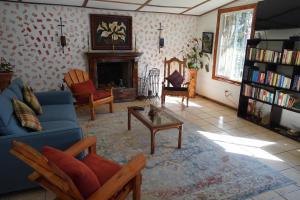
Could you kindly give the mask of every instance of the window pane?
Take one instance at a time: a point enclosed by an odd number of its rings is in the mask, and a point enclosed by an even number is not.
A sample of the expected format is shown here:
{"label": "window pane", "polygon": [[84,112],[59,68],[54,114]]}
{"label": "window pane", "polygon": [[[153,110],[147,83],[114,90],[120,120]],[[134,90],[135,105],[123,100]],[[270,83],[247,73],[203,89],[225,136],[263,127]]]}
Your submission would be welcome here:
{"label": "window pane", "polygon": [[253,9],[252,9],[223,13],[220,18],[219,38],[218,47],[216,69],[216,76],[223,77],[235,81],[241,81],[244,62],[245,54],[247,39],[249,39],[251,34],[252,23]]}

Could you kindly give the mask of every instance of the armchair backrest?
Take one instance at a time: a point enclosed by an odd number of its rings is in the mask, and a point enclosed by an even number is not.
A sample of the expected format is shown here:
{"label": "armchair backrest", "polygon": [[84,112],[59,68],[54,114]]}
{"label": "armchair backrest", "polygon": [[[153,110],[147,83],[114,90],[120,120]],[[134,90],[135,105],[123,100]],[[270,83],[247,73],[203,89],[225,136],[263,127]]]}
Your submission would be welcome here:
{"label": "armchair backrest", "polygon": [[72,83],[73,84],[85,82],[89,80],[89,76],[88,73],[82,70],[77,69],[73,69],[69,71],[64,75],[64,81],[70,89],[71,87]]}
{"label": "armchair backrest", "polygon": [[[181,60],[175,57],[172,58],[168,60],[165,57],[164,64],[164,79],[165,79],[170,75],[176,70],[180,73],[182,77],[185,77],[185,73],[186,63],[187,61],[185,57],[183,60]],[[168,82],[167,81],[167,86],[170,87],[170,83]]]}
{"label": "armchair backrest", "polygon": [[70,200],[83,200],[83,197],[73,182],[70,177],[57,167],[54,163],[50,162],[47,158],[37,151],[28,145],[18,141],[12,141],[12,147],[9,153],[11,153],[20,159],[36,171],[34,173],[30,174],[28,178],[32,181],[38,182],[41,186],[50,191],[54,191],[59,199]]}

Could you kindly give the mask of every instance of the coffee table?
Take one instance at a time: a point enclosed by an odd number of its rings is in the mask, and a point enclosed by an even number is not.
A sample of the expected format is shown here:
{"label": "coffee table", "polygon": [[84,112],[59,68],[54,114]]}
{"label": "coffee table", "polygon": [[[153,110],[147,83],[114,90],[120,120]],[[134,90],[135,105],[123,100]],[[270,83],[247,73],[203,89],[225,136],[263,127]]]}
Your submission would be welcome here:
{"label": "coffee table", "polygon": [[131,115],[135,116],[138,120],[142,122],[147,128],[149,128],[151,135],[151,154],[154,154],[155,150],[155,136],[158,131],[162,130],[171,129],[175,128],[179,130],[178,143],[178,148],[181,148],[182,138],[182,130],[183,122],[175,118],[171,113],[166,110],[162,108],[159,108],[151,104],[151,105],[143,107],[145,109],[143,110],[138,110],[136,106],[128,107],[128,130],[131,130]]}

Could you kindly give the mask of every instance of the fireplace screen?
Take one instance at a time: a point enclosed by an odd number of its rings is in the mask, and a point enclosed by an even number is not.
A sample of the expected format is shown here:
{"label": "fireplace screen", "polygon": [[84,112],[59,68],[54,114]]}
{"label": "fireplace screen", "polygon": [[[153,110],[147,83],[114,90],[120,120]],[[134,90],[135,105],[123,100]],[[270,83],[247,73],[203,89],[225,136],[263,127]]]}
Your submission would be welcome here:
{"label": "fireplace screen", "polygon": [[97,79],[98,87],[103,87],[112,86],[116,88],[131,88],[133,83],[132,76],[132,66],[131,62],[102,62],[97,64]]}

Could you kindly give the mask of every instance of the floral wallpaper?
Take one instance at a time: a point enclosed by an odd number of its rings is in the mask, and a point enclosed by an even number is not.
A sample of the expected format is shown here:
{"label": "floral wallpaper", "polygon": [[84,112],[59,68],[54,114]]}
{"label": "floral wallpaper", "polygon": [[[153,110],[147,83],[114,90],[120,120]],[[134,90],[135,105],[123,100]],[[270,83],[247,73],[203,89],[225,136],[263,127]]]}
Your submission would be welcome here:
{"label": "floral wallpaper", "polygon": [[[87,70],[87,59],[84,53],[88,51],[88,39],[90,31],[90,27],[89,14],[101,14],[124,15],[133,16],[133,49],[135,37],[136,38],[137,48],[139,52],[144,52],[139,61],[139,75],[144,74],[146,65],[148,65],[148,69],[152,67],[158,67],[163,74],[163,61],[165,57],[169,58],[174,56],[183,57],[180,52],[185,47],[188,40],[199,35],[197,17],[165,14],[134,12],[91,9],[62,6],[39,5],[8,2],[0,2],[0,56],[8,60],[11,64],[15,65],[15,77],[20,77],[37,91],[46,90],[58,89],[60,84],[62,84],[63,74],[71,68],[79,68]],[[61,17],[65,26],[63,31],[67,39],[67,44],[64,54],[59,45],[60,30],[58,26],[59,22],[59,17]],[[165,47],[158,53],[158,30],[160,21],[164,29],[161,36],[165,38]]]}

